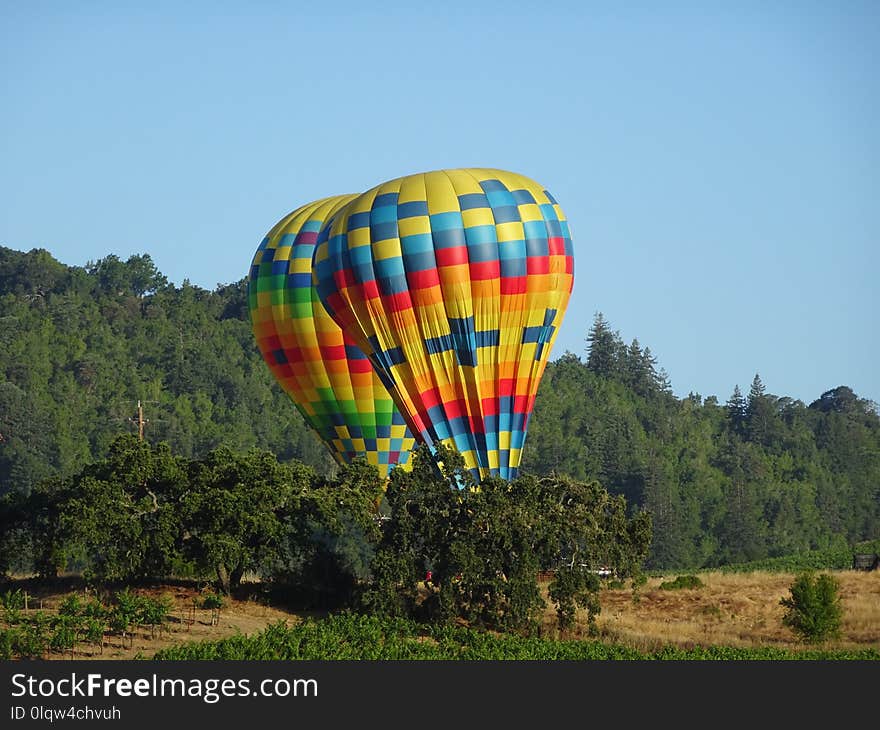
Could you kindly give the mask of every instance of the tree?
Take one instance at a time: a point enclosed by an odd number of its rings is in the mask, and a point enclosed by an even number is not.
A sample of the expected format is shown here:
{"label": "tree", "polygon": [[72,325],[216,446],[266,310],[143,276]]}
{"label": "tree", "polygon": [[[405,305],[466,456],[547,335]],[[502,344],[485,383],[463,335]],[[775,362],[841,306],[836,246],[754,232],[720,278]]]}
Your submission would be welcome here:
{"label": "tree", "polygon": [[833,412],[840,413],[854,413],[865,412],[865,408],[866,402],[858,398],[852,390],[852,389],[846,386],[840,386],[824,392],[819,398],[810,404],[809,408],[825,413]]}
{"label": "tree", "polygon": [[742,394],[738,385],[736,385],[732,394],[726,404],[726,413],[732,430],[736,433],[742,433],[746,420],[746,402]]}
{"label": "tree", "polygon": [[767,527],[760,490],[762,481],[764,464],[760,458],[760,452],[750,444],[745,444],[734,436],[727,436],[721,443],[716,459],[727,478],[724,490],[726,513],[720,528],[720,550],[723,563],[740,563],[758,559],[766,556],[766,533]]}
{"label": "tree", "polygon": [[588,333],[589,350],[587,362],[588,369],[603,377],[614,377],[619,374],[619,370],[621,354],[625,349],[619,335],[611,331],[610,327],[601,312],[595,314],[593,325]]}
{"label": "tree", "polygon": [[352,605],[361,588],[370,578],[371,565],[380,536],[377,505],[382,495],[382,483],[376,467],[359,458],[350,464],[343,466],[334,480],[313,479],[294,493],[289,501],[279,512],[282,528],[278,557],[272,571],[272,578],[276,587],[288,600],[309,608],[335,608]]}
{"label": "tree", "polygon": [[35,521],[31,527],[41,571],[53,574],[59,568],[81,568],[86,574],[99,580],[128,580],[147,577],[164,577],[171,573],[172,566],[179,556],[181,527],[177,499],[183,487],[184,471],[182,464],[163,443],[155,447],[128,434],[114,439],[106,459],[85,467],[72,477],[41,485],[32,496],[31,503]]}
{"label": "tree", "polygon": [[[598,612],[598,582],[595,571],[601,566],[612,566],[621,578],[637,575],[650,543],[650,517],[643,513],[628,519],[625,499],[611,496],[595,482],[583,483],[561,478],[524,476],[509,483],[499,479],[486,479],[475,489],[470,483],[460,455],[441,446],[438,450],[442,468],[438,470],[428,449],[417,449],[410,474],[395,469],[386,492],[388,516],[373,566],[373,585],[364,597],[367,608],[380,612],[445,620],[460,619],[490,627],[528,632],[536,626],[545,605],[537,584],[537,572],[543,568],[556,567],[557,580],[549,587],[562,627],[569,626],[577,607],[587,608],[590,618]],[[432,579],[426,588],[419,587],[429,569]]]}
{"label": "tree", "polygon": [[98,284],[105,292],[116,295],[122,295],[126,294],[141,297],[148,293],[152,293],[168,285],[165,276],[160,273],[148,254],[134,255],[130,256],[127,261],[123,262],[114,253],[109,255],[95,262],[88,262],[86,269],[89,274],[97,278]]}
{"label": "tree", "polygon": [[765,389],[760,377],[756,372],[751,386],[745,413],[745,432],[749,441],[766,446],[770,446],[774,439],[776,430],[775,426],[776,414],[774,406],[770,398],[765,393]]}
{"label": "tree", "polygon": [[555,575],[548,588],[549,595],[555,604],[559,627],[563,629],[573,626],[577,606],[586,609],[590,627],[594,626],[595,616],[601,611],[598,596],[600,585],[597,577],[599,568],[609,568],[617,579],[633,578],[634,585],[641,581],[641,565],[647,555],[652,539],[652,519],[648,512],[639,512],[629,519],[627,515],[627,504],[622,496],[612,496],[596,482],[583,483],[565,479],[543,479],[538,486],[540,497],[537,512],[545,528],[537,533],[544,539],[540,542],[542,562],[556,565]]}
{"label": "tree", "polygon": [[392,470],[386,489],[382,512],[384,519],[381,539],[372,564],[372,582],[363,597],[363,605],[370,610],[393,616],[417,616],[422,598],[419,585],[428,570],[435,571],[442,558],[441,551],[449,544],[453,530],[452,524],[458,509],[461,496],[458,480],[465,486],[474,485],[469,473],[464,470],[462,456],[440,445],[438,452],[440,467],[426,446],[418,446],[411,455],[411,471]]}
{"label": "tree", "polygon": [[252,570],[259,574],[268,574],[277,562],[279,546],[283,538],[283,526],[280,515],[296,493],[305,488],[315,473],[301,465],[281,465],[270,452],[254,449],[243,455],[235,454],[226,446],[213,450],[202,460],[191,462],[188,475],[189,486],[180,503],[189,532],[184,544],[188,555],[200,566],[215,573],[220,590],[228,594],[239,586],[245,571]]}
{"label": "tree", "polygon": [[839,584],[830,574],[816,575],[808,572],[798,576],[790,588],[790,597],[781,599],[780,604],[787,609],[783,617],[783,624],[788,627],[805,641],[815,643],[839,637],[842,618],[842,608],[839,595]]}

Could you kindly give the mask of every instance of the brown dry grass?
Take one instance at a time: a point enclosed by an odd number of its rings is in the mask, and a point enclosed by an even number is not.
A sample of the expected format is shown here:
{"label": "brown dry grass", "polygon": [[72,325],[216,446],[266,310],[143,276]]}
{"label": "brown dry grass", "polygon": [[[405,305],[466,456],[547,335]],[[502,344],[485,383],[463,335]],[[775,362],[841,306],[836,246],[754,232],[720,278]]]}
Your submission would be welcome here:
{"label": "brown dry grass", "polygon": [[[603,589],[600,597],[602,609],[596,621],[601,638],[647,651],[669,644],[685,647],[716,645],[744,647],[770,646],[795,650],[805,648],[782,623],[783,608],[778,602],[789,595],[789,588],[796,576],[792,574],[760,572],[741,574],[710,572],[697,574],[705,586],[697,589],[660,590],[660,583],[676,576],[652,577],[638,590],[639,600],[634,602],[631,588]],[[197,609],[191,624],[193,598],[199,595],[198,586],[182,583],[135,589],[141,594],[170,596],[174,603],[168,630],[153,638],[148,627],[138,629],[132,641],[108,634],[102,654],[97,646],[79,645],[73,659],[131,659],[139,654],[149,657],[161,648],[191,641],[214,640],[239,633],[255,634],[278,620],[297,621],[301,615],[244,595],[228,600],[221,612],[218,625],[211,626],[211,610]],[[880,572],[833,571],[839,583],[843,609],[842,638],[826,643],[825,648],[838,649],[880,648]],[[30,610],[41,608],[53,614],[64,597],[83,588],[80,582],[61,581],[51,584],[23,580],[18,586],[30,591]],[[557,637],[555,614],[551,605],[545,613],[542,634]],[[586,621],[564,638],[586,638]],[[49,659],[71,659],[71,652],[48,654]]]}
{"label": "brown dry grass", "polygon": [[[745,647],[768,646],[798,650],[804,646],[782,623],[783,610],[780,599],[790,596],[789,588],[796,578],[794,574],[757,572],[741,574],[709,572],[697,574],[704,586],[696,589],[660,590],[660,583],[674,579],[676,574],[651,578],[639,591],[639,598],[634,602],[632,589],[604,589],[601,595],[601,612],[596,619],[601,638],[625,644],[641,650],[652,650],[668,643],[683,647],[714,645]],[[830,571],[839,582],[843,613],[841,638],[824,644],[826,648],[853,649],[880,648],[880,572]],[[548,630],[556,617],[550,609],[544,618]],[[584,635],[583,628],[574,634]]]}
{"label": "brown dry grass", "polygon": [[[166,629],[151,636],[150,627],[139,627],[125,638],[111,633],[106,633],[103,647],[87,644],[78,644],[74,652],[48,652],[44,658],[52,660],[87,659],[116,660],[132,659],[140,655],[149,657],[159,650],[174,645],[196,641],[216,640],[239,633],[246,634],[258,633],[278,620],[297,621],[299,616],[286,610],[268,605],[252,597],[244,590],[239,598],[226,598],[217,623],[212,626],[212,613],[210,609],[193,608],[193,598],[199,598],[204,591],[194,584],[181,582],[157,586],[133,588],[136,593],[153,597],[168,596],[174,602]],[[13,586],[29,592],[29,611],[42,610],[51,615],[57,613],[58,606],[64,598],[72,593],[85,597],[81,580],[71,578],[52,581],[18,580]],[[109,597],[103,596],[106,603]]]}

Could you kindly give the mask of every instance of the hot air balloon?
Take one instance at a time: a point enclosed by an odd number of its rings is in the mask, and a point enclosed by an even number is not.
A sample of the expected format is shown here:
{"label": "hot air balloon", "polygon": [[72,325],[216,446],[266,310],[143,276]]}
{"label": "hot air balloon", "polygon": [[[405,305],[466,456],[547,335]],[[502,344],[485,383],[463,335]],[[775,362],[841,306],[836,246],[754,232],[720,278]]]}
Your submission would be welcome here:
{"label": "hot air balloon", "polygon": [[381,476],[386,477],[394,465],[406,465],[414,442],[405,422],[366,356],[329,316],[318,299],[312,283],[312,262],[317,234],[323,223],[354,196],[350,195],[327,198],[301,207],[278,222],[263,239],[253,259],[248,282],[248,300],[253,331],[264,360],[307,422],[330,448],[338,462],[347,463],[356,457],[364,457],[378,468]]}
{"label": "hot air balloon", "polygon": [[381,184],[349,201],[320,229],[313,276],[320,299],[337,322],[367,354],[417,438],[432,447],[439,442],[455,447],[478,482],[492,474],[511,480],[516,474],[535,396],[573,288],[573,260],[571,236],[565,216],[553,196],[534,180],[512,172],[490,169],[451,169],[407,176]]}

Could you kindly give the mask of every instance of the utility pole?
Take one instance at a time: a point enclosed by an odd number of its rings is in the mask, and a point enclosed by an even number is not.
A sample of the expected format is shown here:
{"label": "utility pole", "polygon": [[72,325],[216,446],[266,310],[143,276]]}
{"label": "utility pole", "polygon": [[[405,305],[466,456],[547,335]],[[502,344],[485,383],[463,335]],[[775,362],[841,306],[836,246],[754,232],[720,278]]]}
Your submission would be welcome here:
{"label": "utility pole", "polygon": [[144,426],[148,422],[144,417],[143,412],[142,401],[138,399],[137,406],[138,410],[137,414],[138,435],[139,441],[143,441],[144,437]]}

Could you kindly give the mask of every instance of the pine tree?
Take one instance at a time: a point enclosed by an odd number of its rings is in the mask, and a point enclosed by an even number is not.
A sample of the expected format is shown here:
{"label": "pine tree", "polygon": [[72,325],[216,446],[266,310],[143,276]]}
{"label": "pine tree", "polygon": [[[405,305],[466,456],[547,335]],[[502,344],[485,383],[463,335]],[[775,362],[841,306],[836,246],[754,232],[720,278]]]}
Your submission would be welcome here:
{"label": "pine tree", "polygon": [[732,430],[737,433],[741,433],[746,417],[746,402],[737,383],[731,396],[726,404],[726,411]]}
{"label": "pine tree", "polygon": [[772,422],[774,417],[773,406],[765,392],[765,388],[759,374],[756,373],[751,386],[745,413],[746,418],[745,429],[748,440],[756,444],[768,445],[771,439],[772,430]]}
{"label": "pine tree", "polygon": [[613,332],[601,312],[595,314],[593,325],[588,335],[589,351],[587,362],[588,369],[603,377],[614,377],[620,374],[621,355],[625,348],[618,333]]}

